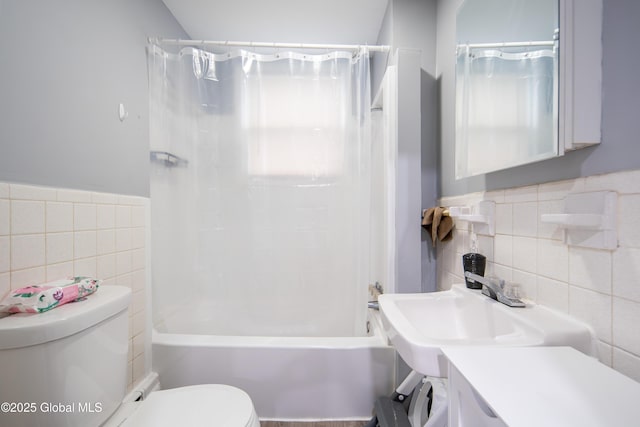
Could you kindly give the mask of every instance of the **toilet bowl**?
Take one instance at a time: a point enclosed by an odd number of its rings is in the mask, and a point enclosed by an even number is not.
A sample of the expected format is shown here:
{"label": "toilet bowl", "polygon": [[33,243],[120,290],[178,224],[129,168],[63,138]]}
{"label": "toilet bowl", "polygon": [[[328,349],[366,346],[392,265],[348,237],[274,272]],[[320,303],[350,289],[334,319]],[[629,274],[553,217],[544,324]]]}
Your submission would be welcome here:
{"label": "toilet bowl", "polygon": [[[132,296],[129,288],[118,286],[101,286],[99,291],[84,300],[68,304],[47,312],[38,314],[16,314],[0,319],[0,402],[15,402],[15,411],[0,411],[0,426],[92,426],[109,425],[111,416],[120,412],[127,386],[126,376],[128,349],[128,307]],[[187,426],[213,425],[219,427],[259,427],[259,421],[250,398],[244,391],[227,385],[206,384],[156,391],[151,393],[118,421],[119,426],[138,427]]]}
{"label": "toilet bowl", "polygon": [[188,386],[172,389],[157,391],[150,394],[126,420],[121,426],[126,427],[148,427],[198,426],[213,425],[223,427],[259,427],[259,422],[250,397],[243,391],[232,386],[216,384]]}

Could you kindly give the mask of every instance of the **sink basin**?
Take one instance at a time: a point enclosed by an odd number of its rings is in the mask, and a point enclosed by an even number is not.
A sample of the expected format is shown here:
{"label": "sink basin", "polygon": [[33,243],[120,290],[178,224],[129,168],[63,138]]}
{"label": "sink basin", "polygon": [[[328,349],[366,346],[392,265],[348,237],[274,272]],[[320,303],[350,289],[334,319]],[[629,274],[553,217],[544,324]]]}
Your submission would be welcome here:
{"label": "sink basin", "polygon": [[535,304],[528,304],[523,308],[510,308],[462,285],[454,285],[450,291],[415,294],[383,294],[378,297],[385,332],[400,355],[411,368],[425,375],[440,377],[447,377],[447,361],[441,350],[445,347],[461,346],[570,346],[586,354],[595,356],[595,345],[594,334],[589,326],[561,312]]}

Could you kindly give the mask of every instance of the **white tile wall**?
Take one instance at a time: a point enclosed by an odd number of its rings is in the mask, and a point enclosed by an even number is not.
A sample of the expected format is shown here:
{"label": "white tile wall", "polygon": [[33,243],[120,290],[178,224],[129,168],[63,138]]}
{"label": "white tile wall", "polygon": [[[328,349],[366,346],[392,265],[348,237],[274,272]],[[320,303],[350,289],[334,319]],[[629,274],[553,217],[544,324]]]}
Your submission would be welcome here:
{"label": "white tile wall", "polygon": [[58,232],[71,231],[73,230],[73,210],[74,208],[72,203],[46,202],[46,231],[50,233]]}
{"label": "white tile wall", "polygon": [[[640,382],[640,277],[640,169],[610,174],[511,189],[444,198],[440,202],[441,206],[469,205],[482,198],[496,201],[496,233],[495,237],[479,236],[479,250],[488,257],[487,273],[519,283],[530,300],[565,312],[588,323],[595,331],[598,340],[599,360]],[[612,190],[618,192],[618,249],[611,251],[568,246],[563,243],[561,229],[554,225],[540,222],[541,213],[561,213],[564,198],[569,192]],[[454,233],[454,240],[438,244],[438,289],[449,289],[453,283],[463,283],[461,257],[469,248],[471,225],[458,220]]]}
{"label": "white tile wall", "polygon": [[28,234],[26,235],[21,235],[11,236],[11,245],[10,249],[11,265],[11,270],[14,271],[38,266],[42,266],[46,264],[45,249],[45,234]]}
{"label": "white tile wall", "polygon": [[8,199],[9,197],[9,184],[5,183],[0,183],[0,198],[3,199]]}
{"label": "white tile wall", "polygon": [[16,200],[11,203],[11,234],[14,235],[25,234],[44,233],[45,229],[45,202],[33,201],[26,201]]}
{"label": "white tile wall", "polygon": [[0,272],[10,272],[10,258],[9,254],[10,250],[10,236],[0,236]]}
{"label": "white tile wall", "polygon": [[104,279],[103,286],[118,284],[132,288],[133,296],[129,312],[130,335],[128,369],[129,388],[144,376],[145,345],[145,306],[146,260],[145,233],[148,199],[130,196],[6,183],[0,183],[0,299],[10,291],[26,285],[46,282],[74,275],[86,275]]}
{"label": "white tile wall", "polygon": [[74,246],[73,233],[48,233],[46,241],[46,264],[49,265],[73,260],[74,252]]}

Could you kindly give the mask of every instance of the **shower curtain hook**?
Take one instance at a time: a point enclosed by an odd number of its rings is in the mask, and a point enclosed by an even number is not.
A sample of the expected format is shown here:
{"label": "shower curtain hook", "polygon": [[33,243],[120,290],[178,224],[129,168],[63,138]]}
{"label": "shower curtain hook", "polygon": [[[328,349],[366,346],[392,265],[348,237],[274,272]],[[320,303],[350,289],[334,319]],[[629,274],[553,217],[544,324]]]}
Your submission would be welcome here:
{"label": "shower curtain hook", "polygon": [[357,59],[358,58],[362,55],[363,57],[365,52],[368,52],[368,42],[365,42],[364,46],[362,45],[358,45],[358,49],[354,52],[353,58]]}

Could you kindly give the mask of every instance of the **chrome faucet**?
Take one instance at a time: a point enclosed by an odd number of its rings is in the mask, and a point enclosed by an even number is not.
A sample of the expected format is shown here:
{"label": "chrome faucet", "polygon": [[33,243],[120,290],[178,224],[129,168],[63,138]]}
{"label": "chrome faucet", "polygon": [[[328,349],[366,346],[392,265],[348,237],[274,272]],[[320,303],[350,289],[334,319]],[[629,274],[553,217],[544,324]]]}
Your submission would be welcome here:
{"label": "chrome faucet", "polygon": [[369,309],[379,310],[379,302],[377,301],[369,301],[367,304]]}
{"label": "chrome faucet", "polygon": [[373,300],[368,302],[368,308],[376,310],[379,310],[379,303],[377,300],[378,295],[384,294],[383,293],[383,289],[380,283],[376,281],[374,285],[369,285],[369,290],[372,295],[374,299]]}
{"label": "chrome faucet", "polygon": [[481,293],[487,296],[510,307],[524,307],[527,305],[519,299],[507,296],[504,291],[505,280],[494,278],[487,278],[467,271],[464,276],[468,278],[483,284]]}

